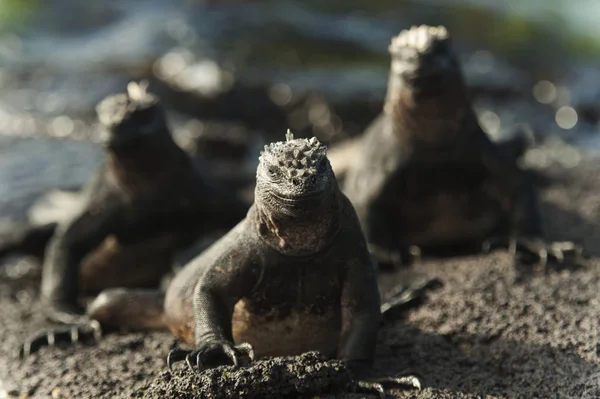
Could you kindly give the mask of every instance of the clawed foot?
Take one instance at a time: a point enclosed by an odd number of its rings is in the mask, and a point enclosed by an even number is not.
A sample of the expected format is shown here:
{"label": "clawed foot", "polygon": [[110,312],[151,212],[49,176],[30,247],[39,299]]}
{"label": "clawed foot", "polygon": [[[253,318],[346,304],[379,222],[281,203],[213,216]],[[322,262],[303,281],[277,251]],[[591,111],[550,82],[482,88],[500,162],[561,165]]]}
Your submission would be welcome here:
{"label": "clawed foot", "polygon": [[436,278],[427,281],[419,286],[413,287],[401,285],[397,287],[388,294],[389,299],[380,306],[381,312],[384,318],[388,317],[393,313],[405,311],[413,308],[419,305],[423,301],[426,296],[427,292],[443,287],[443,282]]}
{"label": "clawed foot", "polygon": [[37,335],[25,342],[20,348],[19,353],[19,357],[23,359],[33,353],[37,352],[41,347],[48,346],[54,346],[63,343],[75,343],[92,338],[96,342],[101,339],[102,334],[102,330],[99,322],[94,320],[64,328],[54,330]]}
{"label": "clawed foot", "polygon": [[571,264],[575,264],[583,258],[583,250],[581,246],[569,241],[557,242],[547,242],[539,238],[520,237],[517,239],[510,239],[503,237],[494,237],[483,243],[482,249],[484,253],[488,253],[492,250],[499,247],[507,247],[510,253],[517,258],[520,263],[529,264],[539,264],[546,270],[551,266]]}
{"label": "clawed foot", "polygon": [[384,398],[385,396],[385,387],[398,387],[421,390],[422,386],[418,377],[413,375],[405,375],[407,376],[391,377],[385,377],[372,380],[364,380],[356,382],[355,391],[356,393],[369,394]]}
{"label": "clawed foot", "polygon": [[167,366],[172,372],[172,364],[185,360],[190,369],[201,371],[205,369],[222,365],[230,365],[241,366],[254,360],[254,351],[251,345],[247,343],[243,343],[235,346],[231,343],[226,341],[220,342],[213,342],[194,350],[176,349],[171,350],[167,358]]}

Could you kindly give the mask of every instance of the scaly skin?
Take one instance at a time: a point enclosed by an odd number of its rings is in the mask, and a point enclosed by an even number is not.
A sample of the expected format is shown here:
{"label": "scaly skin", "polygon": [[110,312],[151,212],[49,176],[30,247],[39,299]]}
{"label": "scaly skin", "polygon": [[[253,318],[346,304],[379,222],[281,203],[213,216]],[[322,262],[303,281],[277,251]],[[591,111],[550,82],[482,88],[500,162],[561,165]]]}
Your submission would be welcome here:
{"label": "scaly skin", "polygon": [[338,189],[323,147],[317,140],[293,139],[288,135],[288,140],[268,145],[260,157],[254,203],[245,219],[210,248],[190,263],[176,276],[167,292],[165,303],[167,323],[175,334],[196,347],[199,354],[208,348],[219,347],[224,353],[245,342],[253,347],[257,356],[274,355],[293,355],[316,349],[352,361],[371,361],[380,317],[379,294],[371,261],[352,206]]}
{"label": "scaly skin", "polygon": [[[80,335],[93,335],[97,340],[102,329],[121,328],[144,330],[168,328],[194,350],[176,349],[169,354],[168,365],[185,359],[190,367],[202,369],[222,364],[238,364],[253,357],[295,355],[315,350],[344,361],[357,378],[367,374],[373,361],[377,333],[382,317],[392,309],[409,308],[433,286],[429,283],[412,291],[402,291],[388,303],[381,305],[374,267],[352,205],[339,190],[323,146],[315,139],[295,139],[288,133],[287,140],[266,146],[260,157],[254,203],[243,220],[228,233],[183,268],[172,281],[164,299],[159,291],[116,289],[104,291],[88,308],[88,314],[95,324],[71,327],[28,342],[21,350],[25,355],[44,345],[60,341],[76,341]],[[356,385],[364,392],[383,394],[382,382],[420,387],[419,380],[411,375],[377,380],[359,380]]]}
{"label": "scaly skin", "polygon": [[[344,361],[356,375],[363,375],[372,364],[377,333],[381,319],[379,294],[373,265],[353,207],[339,190],[322,145],[315,139],[294,139],[288,132],[287,141],[270,144],[261,154],[254,203],[245,219],[220,240],[185,267],[174,279],[166,294],[165,306],[166,322],[172,332],[194,348],[190,350],[176,349],[169,354],[168,365],[185,359],[190,367],[202,369],[222,364],[239,364],[253,357],[295,355],[315,350]],[[376,390],[382,389],[378,384],[368,386]]]}
{"label": "scaly skin", "polygon": [[518,142],[501,145],[493,143],[477,123],[457,57],[452,49],[449,34],[444,27],[419,26],[402,32],[393,38],[389,49],[392,59],[387,96],[383,111],[359,140],[353,151],[354,160],[339,171],[344,174],[343,191],[354,205],[373,254],[380,264],[404,263],[410,255],[417,256],[422,252],[437,253],[484,245],[490,239],[512,240],[512,247],[543,260],[550,256],[560,261],[568,251],[577,252],[579,248],[571,243],[547,243],[543,241],[536,193],[529,175],[517,166],[515,156],[522,152],[522,143]]}

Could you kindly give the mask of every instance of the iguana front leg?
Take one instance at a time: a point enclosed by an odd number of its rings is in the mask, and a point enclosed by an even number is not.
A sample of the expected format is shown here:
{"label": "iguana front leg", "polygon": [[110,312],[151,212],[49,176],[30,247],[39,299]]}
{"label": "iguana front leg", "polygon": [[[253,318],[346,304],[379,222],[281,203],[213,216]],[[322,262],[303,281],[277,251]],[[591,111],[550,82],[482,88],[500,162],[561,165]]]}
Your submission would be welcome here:
{"label": "iguana front leg", "polygon": [[107,236],[118,229],[123,220],[124,214],[122,205],[115,201],[108,201],[101,209],[86,209],[67,224],[59,227],[56,235],[51,241],[43,269],[41,292],[42,299],[47,305],[47,314],[52,320],[68,324],[82,323],[83,310],[76,305],[79,293],[79,269],[81,260],[94,248],[98,246]]}
{"label": "iguana front leg", "polygon": [[207,270],[197,283],[193,292],[194,334],[195,348],[190,350],[178,348],[172,350],[167,357],[167,364],[170,370],[174,363],[185,360],[188,366],[192,369],[201,370],[222,365],[240,365],[247,360],[254,361],[254,350],[249,343],[234,344],[232,332],[232,317],[234,307],[238,300],[251,291],[256,281],[252,272],[252,266],[232,253],[214,263],[215,267]]}
{"label": "iguana front leg", "polygon": [[420,389],[420,382],[418,378],[412,375],[395,377],[389,377],[374,379],[370,377],[373,362],[377,336],[382,317],[380,309],[380,298],[374,269],[365,249],[365,255],[356,260],[351,261],[348,266],[341,297],[342,317],[342,329],[338,353],[338,357],[346,364],[356,380],[356,392],[374,394],[383,397],[385,393],[383,383],[391,383],[402,386],[411,386]]}

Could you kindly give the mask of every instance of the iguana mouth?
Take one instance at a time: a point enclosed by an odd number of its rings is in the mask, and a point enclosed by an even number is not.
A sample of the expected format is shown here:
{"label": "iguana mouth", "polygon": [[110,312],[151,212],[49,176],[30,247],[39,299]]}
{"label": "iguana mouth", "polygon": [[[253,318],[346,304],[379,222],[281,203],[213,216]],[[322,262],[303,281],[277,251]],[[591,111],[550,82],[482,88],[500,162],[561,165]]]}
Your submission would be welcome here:
{"label": "iguana mouth", "polygon": [[288,195],[282,194],[275,191],[270,191],[268,194],[275,198],[276,202],[284,206],[301,207],[307,207],[308,209],[310,203],[318,204],[323,198],[325,194],[323,190],[313,190],[313,191],[300,194]]}

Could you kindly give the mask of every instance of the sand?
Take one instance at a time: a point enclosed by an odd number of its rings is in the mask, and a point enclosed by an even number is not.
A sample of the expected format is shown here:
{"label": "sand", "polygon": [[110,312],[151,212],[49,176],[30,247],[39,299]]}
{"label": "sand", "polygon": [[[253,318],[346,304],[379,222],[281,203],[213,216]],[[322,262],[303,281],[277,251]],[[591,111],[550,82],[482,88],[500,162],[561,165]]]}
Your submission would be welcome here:
{"label": "sand", "polygon": [[[384,291],[397,283],[437,277],[444,281],[444,287],[430,293],[422,306],[408,312],[404,318],[388,322],[381,329],[377,351],[376,372],[382,376],[417,372],[425,386],[421,392],[413,390],[391,390],[388,397],[409,398],[600,398],[600,339],[598,323],[600,312],[600,227],[597,222],[600,199],[599,163],[587,162],[576,169],[559,173],[557,182],[542,192],[544,222],[549,238],[557,240],[573,240],[583,243],[592,258],[582,262],[582,267],[548,271],[534,270],[529,278],[517,281],[514,267],[508,254],[501,250],[488,255],[477,255],[448,259],[427,260],[401,271],[381,274],[380,279]],[[0,274],[0,398],[96,398],[177,398],[214,397],[205,381],[222,381],[231,385],[231,368],[212,371],[211,377],[193,375],[180,366],[173,376],[166,371],[165,359],[168,352],[177,342],[169,333],[119,333],[105,336],[97,345],[84,345],[63,349],[45,348],[21,362],[16,355],[19,343],[28,336],[51,326],[42,318],[37,297],[39,267],[32,261],[14,259],[6,262]],[[266,372],[296,373],[298,369],[320,378],[344,381],[342,374],[331,373],[337,365],[325,362],[306,368],[291,369],[293,361],[281,359],[258,364],[246,374],[245,383]],[[313,394],[329,390],[331,395],[358,397],[323,382]],[[248,397],[264,388],[260,381],[245,386]],[[290,396],[299,385],[281,383]]]}

